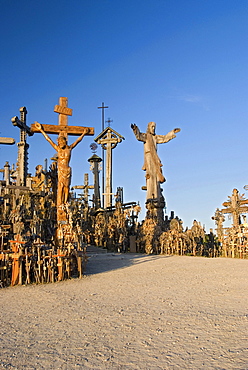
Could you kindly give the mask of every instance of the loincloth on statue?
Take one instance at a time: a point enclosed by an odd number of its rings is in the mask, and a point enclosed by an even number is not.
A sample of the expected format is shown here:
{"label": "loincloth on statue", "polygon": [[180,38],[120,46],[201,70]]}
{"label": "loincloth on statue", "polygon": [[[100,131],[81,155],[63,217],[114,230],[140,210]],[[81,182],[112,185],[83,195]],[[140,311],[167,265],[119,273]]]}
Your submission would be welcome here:
{"label": "loincloth on statue", "polygon": [[58,168],[58,185],[63,184],[65,186],[70,186],[71,178],[71,168],[69,167],[65,167],[67,168],[61,168],[63,169]]}

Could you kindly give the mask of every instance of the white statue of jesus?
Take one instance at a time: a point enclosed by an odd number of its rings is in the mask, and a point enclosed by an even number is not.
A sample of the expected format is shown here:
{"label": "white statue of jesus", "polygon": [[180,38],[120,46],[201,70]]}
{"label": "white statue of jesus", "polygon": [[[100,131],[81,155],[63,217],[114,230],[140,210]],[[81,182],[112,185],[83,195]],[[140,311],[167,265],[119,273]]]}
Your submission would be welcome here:
{"label": "white statue of jesus", "polygon": [[132,128],[137,140],[144,142],[144,164],[142,169],[146,171],[146,183],[147,191],[146,200],[153,199],[159,200],[162,196],[161,192],[160,183],[166,182],[162,172],[162,164],[158,156],[157,151],[157,144],[165,143],[176,137],[176,133],[180,132],[179,128],[174,129],[165,135],[155,135],[156,122],[149,122],[148,124],[146,133],[141,133],[139,129],[135,124],[131,124],[131,128]]}

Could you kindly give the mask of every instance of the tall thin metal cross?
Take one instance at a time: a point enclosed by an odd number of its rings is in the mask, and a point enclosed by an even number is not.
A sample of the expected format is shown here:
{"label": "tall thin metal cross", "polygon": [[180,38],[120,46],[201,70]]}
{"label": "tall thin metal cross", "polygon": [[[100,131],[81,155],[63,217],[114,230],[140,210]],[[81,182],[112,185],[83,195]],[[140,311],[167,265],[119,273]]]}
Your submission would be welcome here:
{"label": "tall thin metal cross", "polygon": [[[104,150],[102,147],[102,193],[104,193],[104,184],[105,180],[104,176],[105,178],[104,167]],[[102,102],[102,106],[98,107],[98,109],[102,109],[102,131],[104,131],[104,109],[110,108],[108,106],[104,106],[104,102]],[[102,195],[102,204],[104,204],[104,195]]]}
{"label": "tall thin metal cross", "polygon": [[104,102],[102,102],[102,106],[98,107],[98,109],[102,109],[102,132],[104,129],[104,109],[109,108],[108,106],[104,106]]}

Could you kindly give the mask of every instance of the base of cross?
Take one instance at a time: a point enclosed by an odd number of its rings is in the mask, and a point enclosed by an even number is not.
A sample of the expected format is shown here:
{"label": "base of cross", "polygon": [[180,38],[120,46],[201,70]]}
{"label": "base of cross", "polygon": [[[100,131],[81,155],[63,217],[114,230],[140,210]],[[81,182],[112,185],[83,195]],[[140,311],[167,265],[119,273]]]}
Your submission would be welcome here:
{"label": "base of cross", "polygon": [[54,236],[55,244],[57,248],[64,248],[65,244],[66,241],[67,245],[69,241],[73,239],[74,231],[73,233],[72,219],[72,215],[68,203],[61,205],[57,207],[57,226],[56,231]]}
{"label": "base of cross", "polygon": [[57,222],[60,223],[62,222],[63,223],[67,221],[67,214],[65,208],[63,206],[59,206],[57,209]]}

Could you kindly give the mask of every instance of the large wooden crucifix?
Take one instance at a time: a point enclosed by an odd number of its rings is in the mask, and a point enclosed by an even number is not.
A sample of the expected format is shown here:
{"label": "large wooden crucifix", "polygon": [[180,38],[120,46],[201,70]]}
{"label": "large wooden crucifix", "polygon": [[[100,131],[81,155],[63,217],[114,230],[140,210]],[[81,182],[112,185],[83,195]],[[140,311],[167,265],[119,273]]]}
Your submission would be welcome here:
{"label": "large wooden crucifix", "polygon": [[237,189],[233,189],[233,191],[232,195],[228,197],[230,200],[226,202],[223,203],[223,206],[227,208],[220,210],[224,214],[232,214],[233,220],[233,226],[237,227],[240,223],[240,222],[239,218],[241,214],[248,213],[248,199],[244,199],[244,195],[240,195]]}
{"label": "large wooden crucifix", "polygon": [[[72,116],[72,109],[67,107],[68,99],[65,97],[60,97],[59,104],[55,106],[54,111],[59,114],[59,125],[41,124],[37,122],[31,125],[32,132],[41,133],[57,152],[58,178],[57,201],[57,221],[65,221],[66,216],[63,207],[68,201],[71,177],[71,168],[69,167],[69,163],[72,149],[82,140],[85,135],[90,136],[94,135],[94,127],[68,126],[68,115]],[[75,142],[70,145],[67,144],[67,135],[79,136]],[[58,134],[58,144],[55,144],[47,134]]]}
{"label": "large wooden crucifix", "polygon": [[99,144],[101,145],[104,150],[106,150],[106,180],[105,184],[104,201],[104,208],[113,206],[112,205],[112,154],[112,150],[116,147],[118,143],[122,142],[125,138],[118,133],[116,131],[109,127],[108,127],[100,133],[94,140]]}

